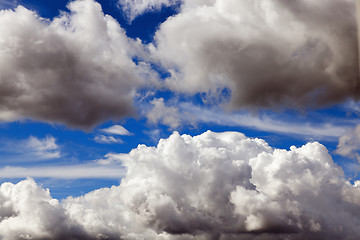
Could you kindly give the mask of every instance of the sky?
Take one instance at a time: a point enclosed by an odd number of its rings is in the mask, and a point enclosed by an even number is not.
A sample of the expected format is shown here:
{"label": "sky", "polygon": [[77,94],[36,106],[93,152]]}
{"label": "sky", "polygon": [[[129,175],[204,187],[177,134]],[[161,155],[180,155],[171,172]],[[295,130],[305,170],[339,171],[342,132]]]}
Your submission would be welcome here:
{"label": "sky", "polygon": [[202,240],[342,239],[351,240],[360,239],[360,95],[357,3],[353,0],[293,0],[72,0],[47,1],[43,0],[0,0],[0,238],[6,240],[43,239]]}

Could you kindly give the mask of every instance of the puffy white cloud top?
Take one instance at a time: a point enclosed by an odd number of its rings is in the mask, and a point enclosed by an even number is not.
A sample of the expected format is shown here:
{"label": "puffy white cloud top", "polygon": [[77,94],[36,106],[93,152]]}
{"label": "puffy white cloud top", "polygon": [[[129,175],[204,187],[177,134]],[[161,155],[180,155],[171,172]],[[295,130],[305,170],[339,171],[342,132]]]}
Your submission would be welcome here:
{"label": "puffy white cloud top", "polygon": [[167,139],[162,139],[156,147],[139,146],[128,154],[121,154],[118,158],[127,169],[126,175],[122,180],[120,185],[97,190],[77,198],[69,197],[60,203],[51,197],[48,191],[43,189],[32,180],[28,179],[17,184],[5,183],[0,186],[0,234],[4,240],[21,239],[171,239],[347,239],[360,239],[360,184],[353,185],[345,179],[343,172],[334,162],[324,146],[316,142],[307,144],[300,148],[292,147],[288,150],[274,149],[261,139],[251,139],[238,132],[213,133],[209,131],[199,136],[179,135],[176,131]]}

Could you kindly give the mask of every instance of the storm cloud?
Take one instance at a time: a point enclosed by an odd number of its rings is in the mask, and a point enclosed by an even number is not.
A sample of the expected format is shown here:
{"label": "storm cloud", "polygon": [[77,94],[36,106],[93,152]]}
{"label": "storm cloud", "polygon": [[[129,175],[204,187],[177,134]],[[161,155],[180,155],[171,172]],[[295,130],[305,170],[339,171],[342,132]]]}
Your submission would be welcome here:
{"label": "storm cloud", "polygon": [[237,239],[358,239],[360,223],[360,186],[358,182],[353,185],[347,181],[341,169],[335,165],[326,148],[317,142],[309,143],[299,148],[293,147],[288,150],[276,149],[269,146],[264,140],[248,138],[237,132],[215,133],[209,131],[199,136],[179,135],[176,131],[167,139],[161,139],[156,147],[139,146],[128,154],[119,154],[115,159],[120,162],[127,168],[127,172],[120,185],[97,190],[80,197],[70,197],[60,202],[51,198],[49,191],[43,189],[30,179],[14,184],[6,183],[2,184],[0,193],[0,234],[5,240],[26,238],[39,239],[52,239],[60,233],[69,239]]}

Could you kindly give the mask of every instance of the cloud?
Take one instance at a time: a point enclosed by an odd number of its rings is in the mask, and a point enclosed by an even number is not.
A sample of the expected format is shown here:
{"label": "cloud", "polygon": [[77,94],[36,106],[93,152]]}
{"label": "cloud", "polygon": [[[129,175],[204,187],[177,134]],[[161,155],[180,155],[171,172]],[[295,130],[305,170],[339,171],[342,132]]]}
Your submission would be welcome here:
{"label": "cloud", "polygon": [[360,163],[360,157],[359,153],[360,149],[360,124],[355,127],[355,128],[348,131],[341,136],[340,136],[338,144],[336,151],[337,154],[355,159],[357,159]]}
{"label": "cloud", "polygon": [[104,164],[76,164],[74,165],[64,165],[46,166],[24,167],[19,167],[7,166],[0,169],[0,174],[2,178],[25,178],[29,177],[38,178],[45,178],[68,179],[96,179],[120,179],[124,175],[122,166],[111,164],[113,165],[104,166]]}
{"label": "cloud", "polygon": [[338,119],[320,119],[326,123],[320,123],[313,119],[305,122],[283,114],[281,119],[273,114],[265,113],[252,114],[247,112],[227,112],[218,107],[200,107],[188,102],[175,102],[175,104],[170,101],[165,103],[163,98],[155,99],[149,102],[153,107],[144,107],[148,111],[143,113],[150,123],[156,124],[160,123],[174,129],[184,125],[210,124],[214,124],[222,126],[239,126],[246,127],[262,131],[292,135],[304,136],[314,138],[325,138],[334,140],[350,129],[349,124],[354,125],[353,121],[344,122]]}
{"label": "cloud", "polygon": [[94,137],[95,142],[96,142],[104,144],[123,143],[123,141],[119,138],[114,137],[112,136],[98,135]]}
{"label": "cloud", "polygon": [[[133,113],[132,101],[137,87],[144,84],[144,79],[148,78],[147,83],[151,81],[151,72],[146,65],[140,59],[139,52],[142,46],[139,42],[129,39],[116,20],[110,16],[103,13],[100,5],[92,0],[79,0],[68,3],[69,12],[64,12],[58,17],[51,21],[40,17],[35,13],[19,5],[15,10],[4,10],[0,12],[0,63],[0,83],[2,87],[0,91],[0,121],[11,121],[27,118],[48,122],[61,123],[69,126],[88,129],[105,120],[111,119],[116,120]],[[139,56],[139,61],[136,65],[131,59],[135,56]]]}
{"label": "cloud", "polygon": [[[139,146],[128,154],[108,156],[119,161],[127,168],[126,174],[119,185],[94,191],[80,197],[70,197],[60,203],[50,197],[50,193],[38,186],[30,179],[14,184],[6,183],[2,184],[0,194],[0,235],[7,239],[14,239],[20,235],[40,239],[62,233],[63,239],[70,236],[85,236],[89,239],[193,239],[295,239],[339,239],[350,240],[359,238],[360,214],[360,192],[359,183],[352,184],[347,181],[341,168],[335,165],[326,148],[317,142],[309,143],[299,148],[293,147],[288,150],[274,149],[261,139],[251,139],[238,132],[214,133],[209,131],[199,136],[180,135],[175,132],[167,139],[161,139],[156,147]],[[72,239],[86,239],[80,237]]]}
{"label": "cloud", "polygon": [[108,134],[119,135],[132,135],[132,133],[131,133],[126,129],[122,126],[118,125],[113,125],[113,126],[103,129],[101,129],[99,130]]}
{"label": "cloud", "polygon": [[178,127],[181,123],[181,116],[177,108],[173,106],[166,106],[163,98],[156,98],[152,100],[151,99],[150,103],[153,107],[146,113],[146,117],[149,122],[154,124],[157,123],[161,123],[170,127],[174,129]]}
{"label": "cloud", "polygon": [[48,136],[43,139],[39,139],[36,137],[32,136],[24,142],[24,149],[28,154],[32,154],[36,156],[41,159],[46,159],[59,158],[61,154],[60,153],[59,147],[56,143],[56,139],[52,136]]}
{"label": "cloud", "polygon": [[178,0],[143,0],[139,1],[135,0],[119,0],[118,3],[119,8],[121,8],[124,13],[127,17],[130,22],[134,20],[137,16],[141,15],[147,12],[160,10],[162,7],[166,7],[174,5],[182,1]]}
{"label": "cloud", "polygon": [[149,46],[153,55],[172,75],[164,82],[170,90],[193,94],[203,92],[210,94],[219,94],[218,89],[228,88],[232,96],[230,104],[232,108],[311,108],[325,106],[352,98],[359,99],[356,5],[354,1],[321,0],[316,2],[308,0],[294,1],[238,0],[215,0],[213,1],[184,1],[180,13],[167,19],[156,32],[154,44]]}

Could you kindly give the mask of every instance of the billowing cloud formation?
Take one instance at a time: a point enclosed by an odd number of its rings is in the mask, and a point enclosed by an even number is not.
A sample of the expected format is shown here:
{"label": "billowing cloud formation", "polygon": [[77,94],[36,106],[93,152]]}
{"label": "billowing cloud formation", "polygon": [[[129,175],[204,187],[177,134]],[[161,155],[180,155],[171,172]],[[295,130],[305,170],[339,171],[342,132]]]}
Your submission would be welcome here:
{"label": "billowing cloud formation", "polygon": [[5,121],[27,118],[51,122],[58,122],[77,127],[88,128],[108,119],[117,119],[132,113],[132,100],[135,89],[143,81],[141,75],[150,73],[142,62],[137,65],[131,60],[140,44],[127,38],[124,31],[112,17],[103,14],[100,4],[90,0],[79,0],[68,3],[69,13],[65,13],[51,21],[41,18],[34,13],[20,6],[15,11],[5,10],[0,12],[0,112],[0,120]]}
{"label": "billowing cloud formation", "polygon": [[172,76],[165,81],[171,90],[189,93],[205,92],[218,93],[218,89],[226,87],[232,92],[232,107],[309,107],[320,106],[344,100],[350,97],[357,99],[359,94],[357,30],[355,1],[322,0],[316,2],[309,0],[293,1],[277,0],[273,1],[263,0],[225,0],[203,1],[185,1],[179,14],[169,18],[160,27],[155,36],[155,43],[152,50],[164,67],[169,68]]}
{"label": "billowing cloud formation", "polygon": [[115,159],[122,161],[128,172],[118,187],[100,189],[77,198],[69,198],[60,203],[50,197],[48,192],[42,189],[31,180],[26,180],[15,185],[6,183],[1,186],[0,197],[0,234],[6,239],[17,239],[23,236],[34,239],[46,238],[61,232],[63,238],[81,239],[85,237],[92,239],[258,239],[358,239],[360,223],[360,183],[353,185],[346,180],[341,169],[335,165],[326,148],[317,142],[309,143],[300,148],[291,147],[289,151],[271,148],[264,140],[246,138],[243,134],[234,132],[214,133],[210,131],[195,137],[185,135],[181,136],[176,132],[167,139],[162,139],[156,147],[139,146],[128,154],[121,154]]}

